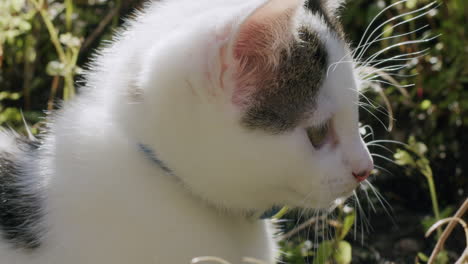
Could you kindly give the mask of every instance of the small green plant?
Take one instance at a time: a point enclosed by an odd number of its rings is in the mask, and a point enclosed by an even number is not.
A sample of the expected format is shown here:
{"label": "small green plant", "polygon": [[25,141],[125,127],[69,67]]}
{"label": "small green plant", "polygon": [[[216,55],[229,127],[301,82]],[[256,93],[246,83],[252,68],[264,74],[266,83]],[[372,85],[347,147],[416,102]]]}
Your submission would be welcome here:
{"label": "small green plant", "polygon": [[[417,141],[414,137],[410,137],[405,149],[398,149],[394,155],[395,162],[399,165],[403,166],[407,166],[418,171],[423,175],[424,175],[428,185],[432,204],[433,207],[434,219],[430,225],[437,221],[441,219],[441,214],[438,203],[437,196],[436,188],[435,188],[433,172],[431,168],[429,160],[426,158],[425,153],[427,152],[427,148],[425,144]],[[437,230],[437,238],[441,236],[441,231],[439,227]]]}
{"label": "small green plant", "polygon": [[[40,15],[47,29],[50,36],[50,40],[54,47],[58,57],[58,60],[50,61],[46,68],[49,75],[57,77],[59,76],[64,78],[65,82],[64,86],[63,99],[68,100],[72,98],[75,94],[74,79],[75,74],[79,73],[80,68],[76,66],[81,44],[81,39],[72,34],[72,24],[73,4],[71,0],[65,0],[65,19],[67,33],[59,34],[57,27],[54,26],[53,17],[49,12],[44,0],[29,0],[29,1]],[[53,85],[51,92],[51,98],[55,96],[57,87]]]}
{"label": "small green plant", "polygon": [[[333,219],[329,219],[328,216],[321,216],[313,217],[289,232],[282,236],[281,246],[284,253],[283,256],[284,263],[299,264],[304,264],[306,259],[313,258],[313,264],[347,264],[351,263],[352,257],[352,245],[344,239],[354,225],[356,216],[354,209],[341,203],[335,210],[338,215]],[[320,231],[322,224],[325,230],[332,229],[334,235],[320,242],[317,247],[314,247],[312,242],[308,240],[299,243],[289,239],[300,231],[314,226],[315,232]]]}
{"label": "small green plant", "polygon": [[[31,30],[31,25],[30,21],[35,14],[34,11],[24,9],[25,4],[25,0],[4,0],[0,2],[0,70],[3,64],[4,58],[7,54],[4,54],[4,49],[5,45],[15,45],[16,38],[21,35],[27,33]],[[14,122],[18,123],[21,122],[21,114],[18,108],[5,106],[2,102],[7,101],[16,101],[21,98],[21,94],[17,92],[0,91],[0,126],[8,122]]]}
{"label": "small green plant", "polygon": [[[55,56],[51,56],[44,72],[53,77],[49,95],[48,109],[53,110],[54,100],[61,85],[61,79],[63,79],[63,100],[69,100],[75,95],[74,79],[76,74],[80,72],[77,62],[81,44],[81,39],[72,34],[73,28],[73,4],[71,0],[65,0],[64,4],[43,0],[2,0],[0,6],[0,82],[4,74],[9,74],[13,72],[8,69],[17,64],[22,64],[23,91],[12,91],[3,86],[0,92],[0,125],[8,125],[21,130],[23,125],[21,109],[27,110],[23,113],[27,119],[37,122],[42,114],[38,112],[29,111],[31,107],[31,90],[39,85],[42,81],[35,79],[34,74],[38,61],[39,43],[41,38],[38,34],[42,29],[41,21],[50,36],[50,42],[54,48]],[[60,33],[59,21],[58,16],[63,13],[65,17],[65,33]],[[23,108],[16,107],[22,100],[24,104]],[[19,85],[13,83],[14,87]]]}
{"label": "small green plant", "polygon": [[17,36],[21,35],[30,31],[31,29],[31,25],[30,21],[35,15],[35,10],[25,10],[25,0],[4,0],[0,2],[0,66],[2,65],[3,53],[3,46],[7,43],[12,44]]}
{"label": "small green plant", "polygon": [[326,240],[320,243],[314,258],[313,264],[347,264],[351,263],[352,257],[352,248],[349,242],[344,240],[346,236],[349,232],[355,221],[355,212],[353,209],[342,204],[340,204],[337,209],[338,213],[338,216],[336,220],[328,220],[329,224],[335,228],[335,234],[334,238],[330,240]]}
{"label": "small green plant", "polygon": [[[453,207],[446,207],[444,210],[440,211],[437,198],[437,194],[434,182],[434,176],[429,161],[426,157],[427,148],[425,144],[416,141],[415,137],[410,137],[405,149],[397,149],[397,151],[394,155],[395,160],[398,165],[407,166],[410,168],[415,169],[425,176],[429,189],[433,210],[434,216],[426,218],[422,223],[424,230],[436,230],[435,240],[437,241],[441,239],[442,233],[441,225],[435,223],[439,223],[442,219],[450,216],[453,211]],[[449,258],[448,253],[444,250],[440,250],[437,255],[431,258],[431,259],[421,252],[417,254],[416,263],[420,263],[420,261],[438,264],[444,264],[449,263]]]}

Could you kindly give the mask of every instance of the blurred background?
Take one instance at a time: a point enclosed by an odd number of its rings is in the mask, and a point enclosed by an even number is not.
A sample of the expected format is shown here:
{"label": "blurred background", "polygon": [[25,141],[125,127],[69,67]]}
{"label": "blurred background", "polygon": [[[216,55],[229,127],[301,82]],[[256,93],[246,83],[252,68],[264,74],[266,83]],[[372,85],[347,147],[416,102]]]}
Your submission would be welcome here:
{"label": "blurred background", "polygon": [[[424,233],[438,220],[452,216],[459,210],[460,219],[467,221],[463,205],[468,196],[468,48],[467,28],[468,22],[468,0],[441,0],[434,3],[429,0],[348,0],[340,16],[352,47],[356,48],[355,57],[359,59],[365,87],[361,100],[362,133],[368,143],[377,166],[369,184],[365,184],[349,201],[337,204],[337,208],[326,217],[322,212],[305,213],[290,211],[279,220],[285,231],[282,242],[283,260],[289,263],[426,263],[436,243],[444,239],[441,228],[425,239]],[[114,31],[136,9],[141,8],[143,0],[0,0],[0,125],[25,133],[22,113],[35,134],[39,132],[45,117],[45,111],[54,111],[63,99],[68,101],[79,91],[80,75],[95,50],[104,42],[111,39]],[[464,230],[457,224],[441,251],[431,263],[455,263],[466,248]]]}

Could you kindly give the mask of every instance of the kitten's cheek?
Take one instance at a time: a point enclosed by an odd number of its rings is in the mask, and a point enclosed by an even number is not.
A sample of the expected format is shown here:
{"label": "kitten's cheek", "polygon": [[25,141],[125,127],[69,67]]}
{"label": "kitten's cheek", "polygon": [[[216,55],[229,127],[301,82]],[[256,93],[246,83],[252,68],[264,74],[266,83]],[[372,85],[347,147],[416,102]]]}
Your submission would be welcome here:
{"label": "kitten's cheek", "polygon": [[330,148],[335,149],[337,148],[339,144],[339,140],[338,135],[336,132],[335,126],[333,121],[332,120],[330,127],[329,136],[328,141]]}

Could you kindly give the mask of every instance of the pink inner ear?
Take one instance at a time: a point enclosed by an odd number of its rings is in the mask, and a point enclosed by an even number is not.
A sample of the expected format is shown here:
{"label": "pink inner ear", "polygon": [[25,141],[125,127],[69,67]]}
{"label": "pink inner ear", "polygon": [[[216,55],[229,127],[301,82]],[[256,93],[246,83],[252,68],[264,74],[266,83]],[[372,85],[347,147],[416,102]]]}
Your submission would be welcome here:
{"label": "pink inner ear", "polygon": [[266,52],[269,47],[272,43],[273,39],[272,33],[268,25],[255,23],[251,23],[243,26],[243,30],[239,33],[237,41],[234,47],[234,56],[236,59],[240,59],[243,57],[248,56],[261,55]]}
{"label": "pink inner ear", "polygon": [[248,102],[249,95],[253,93],[255,89],[261,87],[261,81],[272,77],[278,61],[281,54],[281,50],[286,49],[293,38],[293,20],[295,11],[301,6],[302,1],[298,0],[270,0],[255,10],[240,26],[233,47],[233,57],[236,61],[237,67],[235,79],[236,79],[236,85],[232,100],[235,105],[241,106],[245,106]]}
{"label": "pink inner ear", "polygon": [[258,8],[241,24],[234,47],[234,56],[238,59],[243,56],[256,55],[269,55],[264,53],[270,52],[282,43],[287,42],[291,35],[292,17],[299,4],[302,1],[294,0],[270,0]]}
{"label": "pink inner ear", "polygon": [[260,22],[271,19],[275,20],[277,18],[281,17],[285,14],[290,14],[299,7],[302,2],[301,0],[269,0],[261,6],[251,14],[250,19],[255,21]]}

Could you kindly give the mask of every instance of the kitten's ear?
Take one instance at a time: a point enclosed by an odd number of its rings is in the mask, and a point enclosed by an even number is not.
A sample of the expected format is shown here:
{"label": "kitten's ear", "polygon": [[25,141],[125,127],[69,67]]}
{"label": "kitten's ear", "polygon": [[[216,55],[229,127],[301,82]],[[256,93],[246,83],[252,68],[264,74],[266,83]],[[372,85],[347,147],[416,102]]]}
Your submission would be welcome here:
{"label": "kitten's ear", "polygon": [[287,50],[294,38],[295,16],[296,12],[303,4],[303,0],[269,0],[257,8],[243,20],[231,40],[231,57],[236,68],[236,72],[235,76],[236,86],[233,92],[233,96],[232,100],[235,105],[244,105],[248,104],[249,96],[257,89],[261,86],[260,82],[272,76],[281,56],[282,51]]}
{"label": "kitten's ear", "polygon": [[302,4],[303,0],[270,0],[254,10],[240,25],[234,38],[233,49],[233,54],[235,59],[240,59],[246,56],[261,56],[268,55],[267,53],[278,48],[286,42],[288,42],[292,36],[293,18],[296,11]]}

